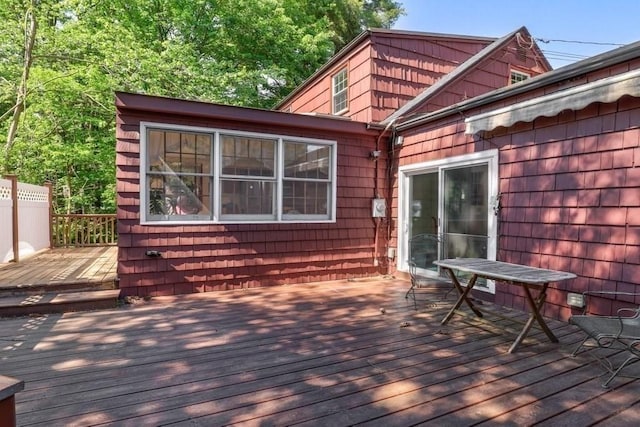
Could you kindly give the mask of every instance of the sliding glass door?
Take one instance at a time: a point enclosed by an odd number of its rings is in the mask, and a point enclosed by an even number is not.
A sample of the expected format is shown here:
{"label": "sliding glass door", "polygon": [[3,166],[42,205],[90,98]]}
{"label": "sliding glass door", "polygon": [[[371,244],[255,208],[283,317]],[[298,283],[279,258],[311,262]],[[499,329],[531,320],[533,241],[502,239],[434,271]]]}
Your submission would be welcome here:
{"label": "sliding glass door", "polygon": [[488,228],[489,211],[488,206],[488,164],[477,165],[455,168],[443,169],[442,173],[444,190],[443,195],[443,239],[445,243],[443,258],[467,257],[478,258],[487,258]]}
{"label": "sliding glass door", "polygon": [[442,250],[438,209],[439,191],[439,175],[437,170],[414,175],[409,178],[410,185],[409,214],[408,224],[409,232],[409,248],[408,253],[409,261],[415,263],[418,268],[436,272],[437,268],[432,262],[440,258],[438,253]]}
{"label": "sliding glass door", "polygon": [[415,263],[421,273],[427,275],[438,275],[438,268],[432,262],[438,259],[465,257],[495,259],[496,223],[494,211],[491,204],[497,194],[497,151],[491,151],[404,167],[400,169],[400,224],[398,240],[399,265],[403,271],[408,268],[409,263]]}

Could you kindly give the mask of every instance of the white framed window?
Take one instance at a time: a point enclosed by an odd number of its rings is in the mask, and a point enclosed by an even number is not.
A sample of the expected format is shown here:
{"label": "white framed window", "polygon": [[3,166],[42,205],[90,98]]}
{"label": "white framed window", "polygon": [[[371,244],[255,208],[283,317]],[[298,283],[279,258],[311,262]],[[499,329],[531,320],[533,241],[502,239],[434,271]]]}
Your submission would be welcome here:
{"label": "white framed window", "polygon": [[340,114],[346,111],[348,107],[348,83],[347,68],[345,68],[336,73],[332,78],[332,114]]}
{"label": "white framed window", "polygon": [[332,141],[236,131],[143,122],[141,126],[140,139],[141,223],[236,223],[277,222],[335,222],[336,168],[336,142]]}
{"label": "white framed window", "polygon": [[526,73],[514,70],[511,70],[510,75],[510,84],[515,84],[526,80],[530,78],[530,75]]}

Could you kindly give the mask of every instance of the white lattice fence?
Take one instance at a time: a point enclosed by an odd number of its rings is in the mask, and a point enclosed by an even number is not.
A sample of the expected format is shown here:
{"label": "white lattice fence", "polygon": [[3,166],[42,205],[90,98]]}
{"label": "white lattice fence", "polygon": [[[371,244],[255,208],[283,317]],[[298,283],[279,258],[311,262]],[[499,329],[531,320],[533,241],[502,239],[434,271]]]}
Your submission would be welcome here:
{"label": "white lattice fence", "polygon": [[[0,179],[0,262],[8,262],[33,253],[50,246],[49,205],[49,188],[45,186],[39,186],[23,183],[19,183],[13,179]],[[12,190],[13,185],[17,185],[17,217],[18,228],[14,231]],[[17,255],[14,249],[14,234],[17,231]]]}

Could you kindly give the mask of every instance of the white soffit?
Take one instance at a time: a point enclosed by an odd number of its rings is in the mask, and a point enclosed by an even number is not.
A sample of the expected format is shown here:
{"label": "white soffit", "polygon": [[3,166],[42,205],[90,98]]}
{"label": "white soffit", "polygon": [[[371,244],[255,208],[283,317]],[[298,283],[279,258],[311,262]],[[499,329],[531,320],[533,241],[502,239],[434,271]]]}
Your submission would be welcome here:
{"label": "white soffit", "polygon": [[484,113],[469,117],[465,120],[466,126],[465,134],[475,134],[481,131],[490,131],[500,126],[509,127],[518,122],[530,122],[541,116],[552,117],[565,110],[580,110],[592,103],[597,102],[608,103],[616,101],[625,95],[640,97],[640,69],[638,69],[553,93]]}

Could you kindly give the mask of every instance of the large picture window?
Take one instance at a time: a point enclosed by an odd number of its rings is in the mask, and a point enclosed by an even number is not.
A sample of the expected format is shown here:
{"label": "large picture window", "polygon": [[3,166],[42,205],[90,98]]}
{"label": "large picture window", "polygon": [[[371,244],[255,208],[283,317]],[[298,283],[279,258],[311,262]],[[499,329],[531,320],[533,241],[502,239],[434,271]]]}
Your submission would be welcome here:
{"label": "large picture window", "polygon": [[141,204],[142,222],[274,222],[335,221],[335,142],[300,138],[292,139],[273,135],[143,123],[141,129]]}

